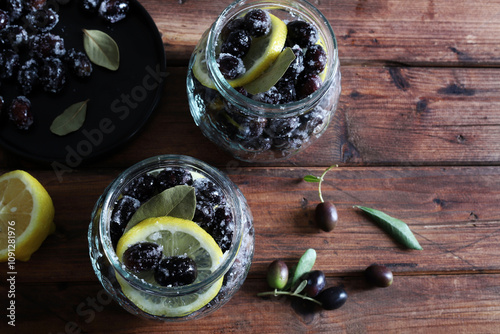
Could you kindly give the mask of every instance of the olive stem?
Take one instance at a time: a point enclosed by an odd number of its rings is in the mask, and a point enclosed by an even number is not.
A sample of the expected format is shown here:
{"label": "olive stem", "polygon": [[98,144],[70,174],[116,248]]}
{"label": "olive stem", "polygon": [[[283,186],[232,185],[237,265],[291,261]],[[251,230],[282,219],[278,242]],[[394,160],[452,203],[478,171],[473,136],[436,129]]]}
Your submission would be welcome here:
{"label": "olive stem", "polygon": [[259,293],[256,295],[260,297],[265,296],[270,296],[287,295],[301,298],[315,303],[319,305],[320,306],[322,306],[322,303],[317,300],[314,299],[307,296],[291,292],[287,291],[280,291],[276,289],[273,291]]}
{"label": "olive stem", "polygon": [[320,179],[318,187],[319,197],[321,202],[324,203],[324,200],[322,195],[321,186],[324,179],[324,177],[328,171],[335,167],[338,167],[338,165],[332,165],[326,169],[321,176]]}

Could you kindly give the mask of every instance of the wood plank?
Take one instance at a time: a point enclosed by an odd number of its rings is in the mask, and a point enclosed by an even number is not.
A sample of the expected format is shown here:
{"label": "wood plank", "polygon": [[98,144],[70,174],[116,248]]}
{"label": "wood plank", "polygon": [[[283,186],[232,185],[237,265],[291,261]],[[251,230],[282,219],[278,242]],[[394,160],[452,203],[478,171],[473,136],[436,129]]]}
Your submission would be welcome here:
{"label": "wood plank", "polygon": [[[359,272],[373,262],[380,262],[392,267],[397,274],[476,273],[500,273],[500,214],[497,207],[500,197],[500,167],[435,167],[369,168],[336,168],[326,175],[323,187],[323,196],[337,205],[340,221],[332,233],[321,232],[314,226],[313,211],[318,202],[317,185],[300,181],[307,174],[321,175],[323,168],[249,168],[225,169],[229,176],[241,189],[247,199],[253,214],[256,233],[256,249],[250,275],[254,277],[263,275],[270,260],[280,258],[294,264],[307,248],[315,248],[318,254],[317,267],[331,276],[341,276]],[[56,210],[56,233],[48,238],[28,263],[16,263],[19,283],[96,281],[88,255],[87,232],[93,206],[108,183],[118,175],[118,171],[107,170],[94,172],[77,171],[61,183],[51,171],[33,172],[52,196]],[[363,205],[379,209],[406,222],[414,232],[425,251],[411,251],[403,248],[357,210],[352,205]]]}
{"label": "wood plank", "polygon": [[[327,278],[327,286],[342,285],[350,296],[343,307],[334,311],[325,311],[305,306],[286,298],[263,299],[256,296],[256,292],[268,290],[264,278],[247,279],[241,289],[223,308],[200,320],[183,323],[162,323],[143,320],[127,313],[105,295],[100,285],[83,283],[65,284],[30,284],[16,283],[16,331],[20,333],[44,332],[53,333],[158,333],[166,331],[170,333],[192,332],[217,333],[235,332],[256,333],[301,333],[308,332],[349,333],[440,333],[444,332],[463,333],[497,333],[500,317],[500,275],[425,275],[421,276],[396,276],[392,286],[385,289],[370,289],[361,277]],[[3,283],[0,287],[0,294],[7,295],[7,288]],[[5,320],[0,326],[7,327]]]}
{"label": "wood plank", "polygon": [[[408,2],[403,0],[343,0],[341,1],[316,1],[315,4],[330,22],[338,40],[341,62],[346,63],[397,63],[419,65],[441,65],[464,64],[470,66],[500,66],[500,35],[491,32],[500,31],[500,1],[461,2],[428,0]],[[142,4],[151,14],[163,36],[167,57],[171,64],[186,64],[194,47],[202,34],[231,1],[189,0],[180,2],[174,1],[167,3],[162,0],[141,0]]]}
{"label": "wood plank", "polygon": [[[304,152],[286,161],[273,163],[274,166],[327,166],[335,163],[349,166],[362,165],[425,165],[498,164],[500,160],[500,84],[498,80],[500,69],[426,68],[370,67],[342,66],[342,93],[338,110],[324,136]],[[186,68],[169,68],[170,73],[160,105],[148,123],[135,139],[107,158],[83,167],[107,166],[125,168],[145,158],[162,154],[183,154],[193,156],[219,167],[256,165],[236,161],[205,138],[194,123],[189,111],[185,86]],[[0,168],[40,168],[40,166],[12,155],[1,149],[0,154]]]}

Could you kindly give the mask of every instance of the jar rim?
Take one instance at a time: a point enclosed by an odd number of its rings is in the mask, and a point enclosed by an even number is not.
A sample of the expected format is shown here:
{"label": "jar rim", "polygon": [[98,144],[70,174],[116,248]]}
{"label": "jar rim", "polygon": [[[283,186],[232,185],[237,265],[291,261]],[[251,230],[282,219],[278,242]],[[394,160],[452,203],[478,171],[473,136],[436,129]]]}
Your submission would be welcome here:
{"label": "jar rim", "polygon": [[[98,231],[104,254],[115,271],[131,285],[135,288],[143,292],[169,297],[180,296],[196,292],[201,289],[212,284],[224,276],[234,263],[243,239],[244,214],[242,205],[237,201],[231,200],[237,197],[236,193],[241,191],[224,173],[200,160],[188,156],[167,154],[153,157],[143,160],[131,166],[114,179],[106,189],[99,221]],[[229,206],[233,214],[235,226],[231,246],[224,254],[220,264],[212,273],[200,282],[176,287],[169,287],[157,286],[147,283],[125,269],[123,264],[119,261],[109,235],[112,209],[117,198],[123,189],[133,178],[148,172],[169,167],[183,167],[201,174],[219,186],[227,200],[232,201]]]}
{"label": "jar rim", "polygon": [[[340,69],[337,40],[333,30],[327,19],[316,7],[306,0],[278,0],[270,1],[236,0],[222,11],[210,28],[205,52],[208,71],[211,78],[220,94],[231,103],[243,109],[247,113],[262,117],[288,117],[305,113],[321,101],[321,99],[335,82],[335,75]],[[303,99],[285,104],[268,104],[254,100],[241,94],[229,84],[220,71],[216,59],[216,48],[221,31],[227,22],[244,10],[265,7],[273,10],[280,9],[295,13],[298,17],[306,18],[315,24],[319,34],[325,44],[327,54],[333,56],[328,56],[325,79],[321,87],[316,91]],[[250,108],[244,108],[249,105],[253,106]]]}

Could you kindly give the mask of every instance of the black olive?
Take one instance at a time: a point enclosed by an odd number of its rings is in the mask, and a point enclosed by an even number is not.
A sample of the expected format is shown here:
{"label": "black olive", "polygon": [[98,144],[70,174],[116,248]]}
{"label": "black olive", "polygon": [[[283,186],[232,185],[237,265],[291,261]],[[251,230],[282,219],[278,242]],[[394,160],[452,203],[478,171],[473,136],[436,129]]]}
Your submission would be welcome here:
{"label": "black olive", "polygon": [[154,277],[157,283],[163,286],[179,286],[188,285],[192,283],[196,280],[198,272],[197,271],[197,266],[194,260],[186,256],[171,256],[162,260],[155,269]]}
{"label": "black olive", "polygon": [[344,305],[348,297],[346,292],[343,288],[339,287],[331,287],[326,289],[319,293],[319,294],[315,299],[322,303],[323,309],[328,310],[332,310],[337,309]]}
{"label": "black olive", "polygon": [[338,216],[336,208],[334,204],[330,202],[323,202],[318,204],[315,210],[315,220],[318,227],[322,230],[328,232],[334,229],[336,225],[338,220]]}
{"label": "black olive", "polygon": [[365,270],[365,275],[369,282],[378,287],[386,287],[390,286],[393,282],[393,275],[391,271],[385,266],[376,264],[372,264],[367,268]]}
{"label": "black olive", "polygon": [[326,282],[324,272],[319,270],[315,270],[307,273],[303,275],[301,279],[303,280],[307,280],[307,284],[303,291],[306,295],[310,297],[314,297],[318,295],[322,290],[325,286]]}
{"label": "black olive", "polygon": [[162,257],[162,247],[154,243],[148,242],[142,242],[133,245],[126,250],[123,255],[123,262],[126,267],[132,271],[138,273],[154,269],[158,264]]}

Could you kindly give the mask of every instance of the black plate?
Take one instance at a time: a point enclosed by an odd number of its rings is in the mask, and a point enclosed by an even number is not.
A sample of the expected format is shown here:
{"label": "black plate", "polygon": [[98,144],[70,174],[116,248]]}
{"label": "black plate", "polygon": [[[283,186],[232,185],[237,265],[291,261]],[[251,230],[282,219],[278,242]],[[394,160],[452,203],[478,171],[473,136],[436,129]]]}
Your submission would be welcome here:
{"label": "black plate", "polygon": [[[20,95],[15,83],[5,82],[0,89],[0,93],[4,98],[5,102],[0,123],[0,145],[26,158],[49,163],[58,162],[60,168],[75,168],[85,161],[108,153],[134,136],[147,121],[159,101],[166,75],[166,67],[165,54],[161,36],[153,20],[147,12],[136,0],[131,0],[130,11],[125,19],[114,24],[108,23],[96,15],[90,15],[82,11],[75,0],[56,8],[61,19],[52,32],[64,37],[66,49],[74,48],[83,52],[83,29],[97,29],[105,32],[115,40],[120,50],[120,68],[115,72],[95,65],[91,77],[84,80],[78,78],[71,73],[67,73],[66,87],[59,94],[50,94],[38,90],[28,96],[32,103],[32,109],[35,119],[33,126],[27,131],[18,130],[6,117],[8,105],[15,96]],[[89,99],[85,123],[79,130],[64,136],[55,135],[50,130],[51,121],[72,104]]]}

